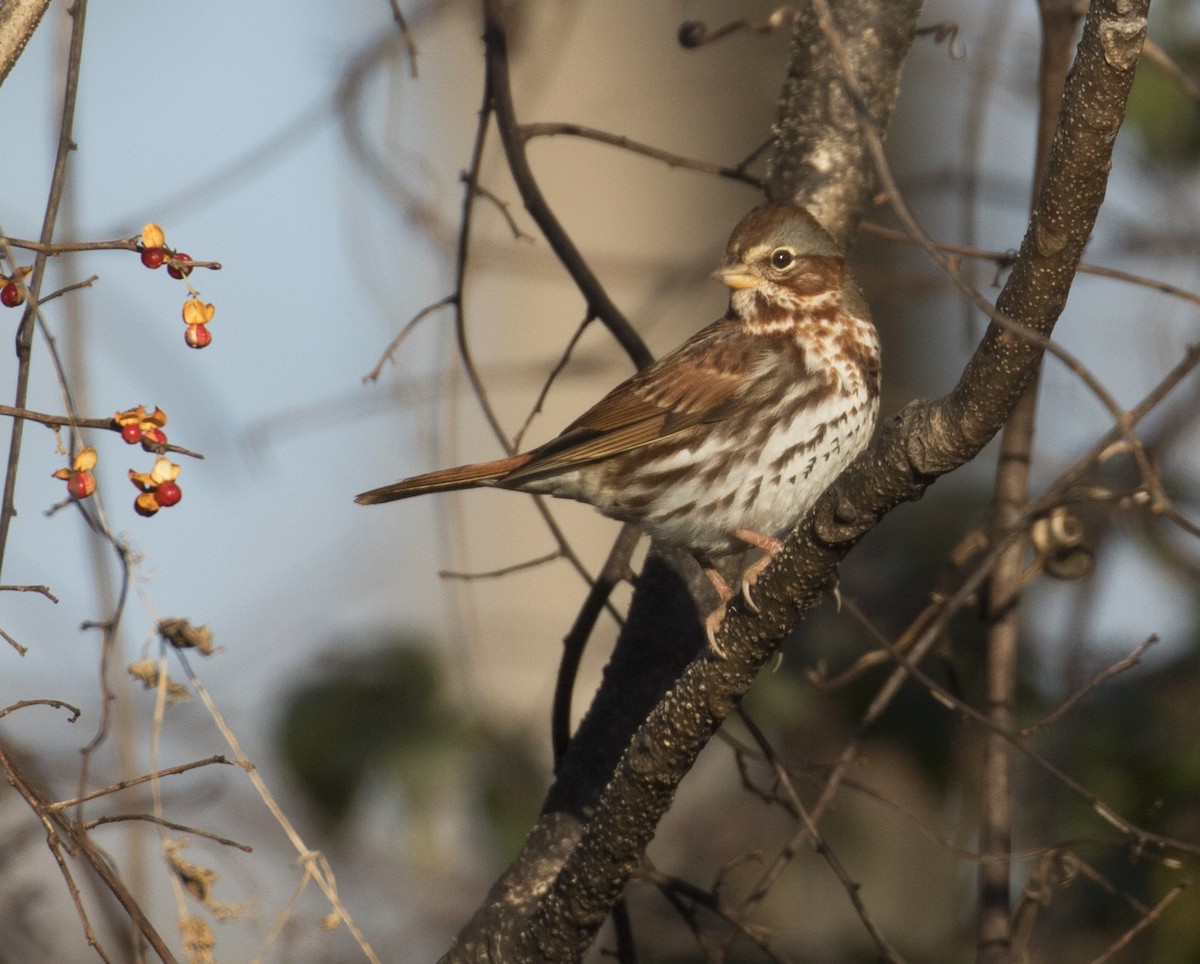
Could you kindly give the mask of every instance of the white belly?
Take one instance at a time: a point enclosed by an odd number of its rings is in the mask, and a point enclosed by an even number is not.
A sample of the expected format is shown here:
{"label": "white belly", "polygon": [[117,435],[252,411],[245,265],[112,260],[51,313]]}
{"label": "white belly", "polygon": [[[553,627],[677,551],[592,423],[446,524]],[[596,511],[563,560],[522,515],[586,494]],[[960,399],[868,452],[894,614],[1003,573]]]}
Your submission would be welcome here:
{"label": "white belly", "polygon": [[878,402],[865,391],[848,396],[835,396],[822,403],[799,411],[789,423],[772,425],[768,430],[754,425],[732,444],[740,458],[730,463],[730,435],[718,429],[706,430],[694,446],[677,450],[669,458],[654,464],[655,476],[677,475],[670,485],[649,477],[644,484],[632,483],[623,460],[616,459],[559,476],[544,491],[590,503],[607,516],[636,524],[657,540],[714,556],[745,549],[745,545],[732,534],[741,528],[778,538],[792,528],[867,444],[874,426]]}

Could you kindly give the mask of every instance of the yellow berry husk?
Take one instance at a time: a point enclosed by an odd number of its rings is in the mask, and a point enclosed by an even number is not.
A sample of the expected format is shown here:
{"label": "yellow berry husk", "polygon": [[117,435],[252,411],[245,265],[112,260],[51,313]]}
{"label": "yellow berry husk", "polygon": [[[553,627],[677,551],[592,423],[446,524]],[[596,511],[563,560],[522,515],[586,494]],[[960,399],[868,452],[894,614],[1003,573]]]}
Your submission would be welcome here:
{"label": "yellow berry husk", "polygon": [[195,298],[191,298],[184,302],[182,313],[184,323],[188,325],[204,325],[211,321],[215,312],[214,304],[206,304]]}
{"label": "yellow berry husk", "polygon": [[94,468],[97,463],[98,459],[97,451],[94,447],[88,446],[78,452],[73,462],[73,469],[77,472],[89,472]]}
{"label": "yellow berry husk", "polygon": [[165,235],[162,228],[157,223],[151,222],[145,225],[142,230],[141,235],[143,246],[147,248],[163,247],[165,243]]}
{"label": "yellow berry husk", "polygon": [[173,481],[179,474],[181,470],[181,466],[160,455],[156,460],[149,474],[150,480],[156,485],[166,481]]}

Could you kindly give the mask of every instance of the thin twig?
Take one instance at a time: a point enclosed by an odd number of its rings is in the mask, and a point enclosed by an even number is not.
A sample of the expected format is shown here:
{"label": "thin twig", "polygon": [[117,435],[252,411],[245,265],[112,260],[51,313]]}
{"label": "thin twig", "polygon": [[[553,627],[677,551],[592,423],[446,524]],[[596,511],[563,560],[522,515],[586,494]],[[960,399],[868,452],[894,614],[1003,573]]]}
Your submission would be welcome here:
{"label": "thin twig", "polygon": [[[142,250],[140,235],[107,241],[58,243],[45,243],[23,239],[0,237],[0,245],[6,244],[19,249],[26,249],[45,256],[56,256],[61,254],[103,250],[124,250],[134,252]],[[197,260],[187,260],[186,265],[188,269],[201,268],[212,270],[222,270],[221,262]],[[64,289],[42,299],[38,303],[42,304],[69,289]],[[71,287],[79,287],[90,283],[95,278]]]}
{"label": "thin twig", "polygon": [[257,769],[245,754],[238,740],[192,667],[183,650],[172,649],[188,677],[195,691],[234,755],[233,763],[242,767],[264,804],[302,859],[306,873],[310,873],[326,897],[337,919],[344,925],[368,960],[374,964],[380,964],[379,958],[342,901],[332,869],[323,854],[309,848],[277,802]]}
{"label": "thin twig", "polygon": [[[631,879],[643,880],[658,887],[669,900],[673,894],[677,894],[704,908],[723,920],[756,945],[770,960],[784,964],[789,960],[773,949],[759,927],[752,925],[714,891],[706,890],[680,878],[665,873],[644,861]],[[673,905],[679,910],[681,906],[672,901]]]}
{"label": "thin twig", "polygon": [[16,650],[19,655],[23,656],[27,654],[28,648],[19,643],[14,637],[2,629],[0,629],[0,638],[2,638],[7,642]]}
{"label": "thin twig", "polygon": [[40,304],[44,306],[48,303],[70,292],[91,286],[95,282],[100,279],[98,275],[93,274],[82,281],[71,284],[58,289],[51,293],[44,296],[40,299]]}
{"label": "thin twig", "polygon": [[203,837],[223,845],[235,848],[247,853],[253,853],[253,847],[212,832],[195,827],[174,822],[153,814],[125,814],[100,816],[81,825],[82,830],[89,831],[101,825],[132,821],[142,821],[152,823],[182,832]]}
{"label": "thin twig", "polygon": [[1196,106],[1200,106],[1200,85],[1184,71],[1180,67],[1166,51],[1148,36],[1143,45],[1143,53],[1146,59],[1165,71],[1183,92],[1194,102]]}
{"label": "thin twig", "polygon": [[456,293],[445,297],[422,308],[403,328],[393,339],[382,354],[375,366],[363,378],[363,383],[369,383],[377,381],[386,363],[393,360],[394,354],[401,344],[422,320],[435,311],[448,306],[457,306],[460,294]]}
{"label": "thin twig", "polygon": [[[836,854],[822,836],[812,816],[804,805],[792,781],[789,773],[765,735],[744,707],[739,705],[736,711],[740,720],[747,728],[786,793],[795,817],[801,825],[801,832],[793,836],[781,853],[780,860],[789,859],[805,841],[809,840],[837,878],[850,900],[864,927],[878,948],[883,960],[903,964],[904,959],[889,943],[871,916],[862,899],[860,886],[851,878]],[[764,880],[775,878],[764,876]]]}
{"label": "thin twig", "polygon": [[388,0],[393,13],[393,17],[397,24],[409,57],[411,78],[415,80],[418,78],[417,59],[418,50],[408,24],[400,8],[398,0]]}
{"label": "thin twig", "polygon": [[[1079,262],[1078,273],[1124,282],[1156,291],[1200,307],[1200,294],[1163,281],[1114,268],[1083,262]],[[955,244],[931,240],[931,245],[940,251],[961,256],[990,261],[1003,269],[1011,266],[1016,258],[1016,250],[1000,251],[967,244]],[[921,247],[921,241],[904,232],[871,222],[863,222],[862,231],[886,240],[910,246]]]}
{"label": "thin twig", "polygon": [[689,21],[682,24],[678,32],[678,39],[681,46],[691,49],[712,43],[732,34],[738,32],[760,35],[768,35],[794,20],[796,13],[792,7],[786,5],[776,8],[764,21],[754,21],[747,18],[730,22],[710,31],[704,23],[699,21]]}
{"label": "thin twig", "polygon": [[[77,416],[48,414],[33,411],[28,409],[0,404],[0,416],[6,416],[14,419],[31,421],[46,425],[57,430],[66,427],[83,428],[120,433],[121,427],[114,422],[112,418],[86,418]],[[149,450],[157,454],[174,453],[201,460],[205,458],[203,454],[169,443],[144,443]]]}
{"label": "thin twig", "polygon": [[571,337],[561,355],[559,360],[549,373],[542,386],[521,427],[513,438],[512,445],[515,450],[520,450],[523,438],[533,420],[540,412],[551,387],[559,375],[566,367],[577,344],[589,325],[594,319],[594,315],[588,314],[583,320]]}
{"label": "thin twig", "polygon": [[561,549],[541,556],[501,568],[482,572],[467,572],[447,570],[439,570],[438,574],[440,578],[468,581],[500,578],[511,574],[539,567],[562,558],[563,554]]}
{"label": "thin twig", "polygon": [[521,132],[525,139],[530,140],[539,137],[567,136],[590,140],[611,146],[664,163],[672,168],[678,168],[734,180],[761,189],[765,188],[765,180],[746,173],[746,162],[731,167],[687,157],[600,129],[572,123],[552,122],[532,122],[521,125]]}
{"label": "thin twig", "polygon": [[61,700],[46,698],[39,699],[21,700],[0,710],[0,719],[12,712],[35,705],[44,705],[59,709],[65,709],[70,711],[69,723],[74,723],[81,715],[82,711],[74,705]]}
{"label": "thin twig", "polygon": [[1066,699],[1051,713],[1034,723],[1021,728],[1018,732],[1020,736],[1027,737],[1038,730],[1055,723],[1060,719],[1083,697],[1113,677],[1139,664],[1142,657],[1149,648],[1158,641],[1158,635],[1151,635],[1123,658],[1095,675]]}
{"label": "thin twig", "polygon": [[105,962],[110,960],[92,929],[76,884],[63,853],[64,845],[84,859],[125,910],[130,921],[165,964],[176,964],[176,959],[108,860],[66,814],[52,812],[38,789],[26,778],[14,758],[0,744],[0,764],[8,781],[18,792],[38,817],[46,831],[48,845],[64,879],[89,944]]}
{"label": "thin twig", "polygon": [[52,602],[57,604],[59,600],[47,586],[43,585],[29,585],[5,584],[0,586],[0,592],[6,591],[21,592],[33,592],[41,594],[47,598]]}
{"label": "thin twig", "polygon": [[[515,240],[532,244],[536,239],[518,226],[511,212],[509,203],[500,198],[497,194],[477,183],[474,188],[477,195],[490,202],[499,212],[507,224]],[[465,181],[467,175],[464,171],[462,177]]]}
{"label": "thin twig", "polygon": [[1104,964],[1125,948],[1143,931],[1156,921],[1173,901],[1191,884],[1191,880],[1184,880],[1175,885],[1172,889],[1131,928],[1102,953],[1093,959],[1089,964]]}
{"label": "thin twig", "polygon": [[232,761],[219,754],[199,760],[162,769],[127,780],[119,781],[106,787],[72,798],[47,804],[45,810],[52,813],[104,796],[166,776],[180,774],[197,768],[216,764],[227,765],[243,765],[236,761]]}

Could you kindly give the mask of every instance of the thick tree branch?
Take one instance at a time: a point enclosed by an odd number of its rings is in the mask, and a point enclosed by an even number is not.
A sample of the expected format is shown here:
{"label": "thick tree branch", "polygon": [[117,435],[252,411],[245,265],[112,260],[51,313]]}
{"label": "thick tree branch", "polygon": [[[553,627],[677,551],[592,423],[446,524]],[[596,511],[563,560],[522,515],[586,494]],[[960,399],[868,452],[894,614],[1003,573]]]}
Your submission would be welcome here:
{"label": "thick tree branch", "polygon": [[[756,584],[757,616],[738,603],[731,607],[720,638],[728,660],[701,659],[691,663],[638,730],[596,804],[567,779],[578,775],[580,755],[604,756],[604,744],[586,738],[587,720],[569,750],[542,817],[522,852],[444,959],[449,960],[577,960],[588,946],[700,750],[739,701],[780,642],[815,603],[840,560],[891,508],[920,496],[938,477],[970,460],[993,437],[1035,374],[1043,349],[1017,332],[992,324],[951,394],[933,402],[913,402],[887,425],[867,453],[820,501]],[[1145,29],[1146,1],[1110,0],[1093,3],[1069,84],[1042,191],[1015,265],[996,306],[1002,314],[1039,335],[1048,336],[1064,306],[1074,274],[1105,192],[1113,142],[1119,129]],[[645,638],[643,623],[655,618],[640,586],[624,638]],[[877,114],[854,98],[859,122],[873,126]],[[613,664],[605,678],[628,680]],[[652,564],[642,578],[661,576]],[[798,179],[789,196],[804,193]]]}
{"label": "thick tree branch", "polygon": [[[527,918],[583,832],[587,816],[610,777],[634,730],[675,681],[692,654],[703,647],[704,639],[691,590],[679,574],[693,572],[699,582],[706,582],[685,554],[667,556],[653,553],[641,572],[628,619],[597,695],[560,762],[540,819],[520,853],[461,932],[445,959],[455,961],[526,961],[533,958],[527,939]],[[857,126],[822,124],[810,113],[802,85],[811,84],[814,98],[831,82],[843,82],[826,71],[806,81],[805,68],[796,60],[789,69],[791,95],[780,104],[779,124],[797,132],[806,125],[815,138],[811,149],[832,150],[830,132],[856,140],[862,136]],[[839,9],[859,29],[882,30],[889,36],[911,38],[919,2],[883,3],[878,0],[844,0]],[[903,51],[880,62],[854,62],[855,70],[872,77],[870,116],[881,126],[889,119]],[[839,168],[825,173],[826,189],[845,198],[866,185],[861,173]],[[796,44],[794,58],[809,58],[808,48]],[[517,182],[528,207],[531,200],[522,181]],[[792,116],[803,110],[807,119],[803,124]],[[861,212],[866,198],[859,198],[853,206]],[[869,47],[852,45],[860,57]],[[502,30],[502,24],[494,20],[491,30]],[[792,149],[809,149],[797,140]],[[505,127],[497,102],[498,124]],[[493,85],[502,78],[491,72]],[[531,212],[538,208],[537,194]]]}
{"label": "thick tree branch", "polygon": [[[757,616],[733,605],[720,638],[728,660],[701,659],[689,665],[675,688],[656,706],[626,752],[585,831],[532,920],[528,949],[548,960],[575,960],[589,943],[700,750],[744,694],[777,645],[816,602],[830,574],[855,543],[892,507],[920,496],[936,478],[971,459],[998,430],[1036,372],[1042,350],[1011,331],[992,324],[952,393],[936,402],[914,402],[886,427],[870,450],[819,503],[756,585]],[[1093,2],[1068,86],[1044,184],[1011,275],[1000,296],[997,308],[1024,326],[1048,336],[1065,305],[1074,273],[1104,197],[1114,140],[1119,129],[1145,29],[1146,2]]]}
{"label": "thick tree branch", "polygon": [[49,0],[11,0],[0,5],[0,84],[1,86],[39,24],[49,4]]}
{"label": "thick tree branch", "polygon": [[837,4],[832,16],[864,96],[862,103],[848,88],[841,64],[819,27],[819,14],[813,3],[802,4],[794,17],[792,58],[787,79],[781,93],[779,118],[775,129],[775,147],[768,170],[768,197],[773,200],[791,199],[809,209],[845,248],[853,238],[871,192],[872,171],[867,144],[859,123],[858,110],[866,110],[876,130],[885,131],[897,96],[899,71],[914,38],[921,0],[907,0],[885,4],[859,0]]}

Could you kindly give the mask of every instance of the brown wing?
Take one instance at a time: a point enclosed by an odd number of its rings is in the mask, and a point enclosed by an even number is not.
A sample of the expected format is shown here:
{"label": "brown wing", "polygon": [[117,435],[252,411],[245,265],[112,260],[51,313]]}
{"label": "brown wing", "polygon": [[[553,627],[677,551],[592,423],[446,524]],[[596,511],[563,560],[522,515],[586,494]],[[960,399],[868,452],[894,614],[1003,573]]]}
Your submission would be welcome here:
{"label": "brown wing", "polygon": [[[557,437],[533,452],[532,460],[500,481],[504,486],[624,452],[680,432],[698,424],[719,421],[739,410],[746,393],[749,373],[759,370],[778,351],[767,339],[750,337],[734,323],[723,319],[697,333],[677,349],[616,387]],[[803,370],[792,373],[795,378],[803,377]]]}

